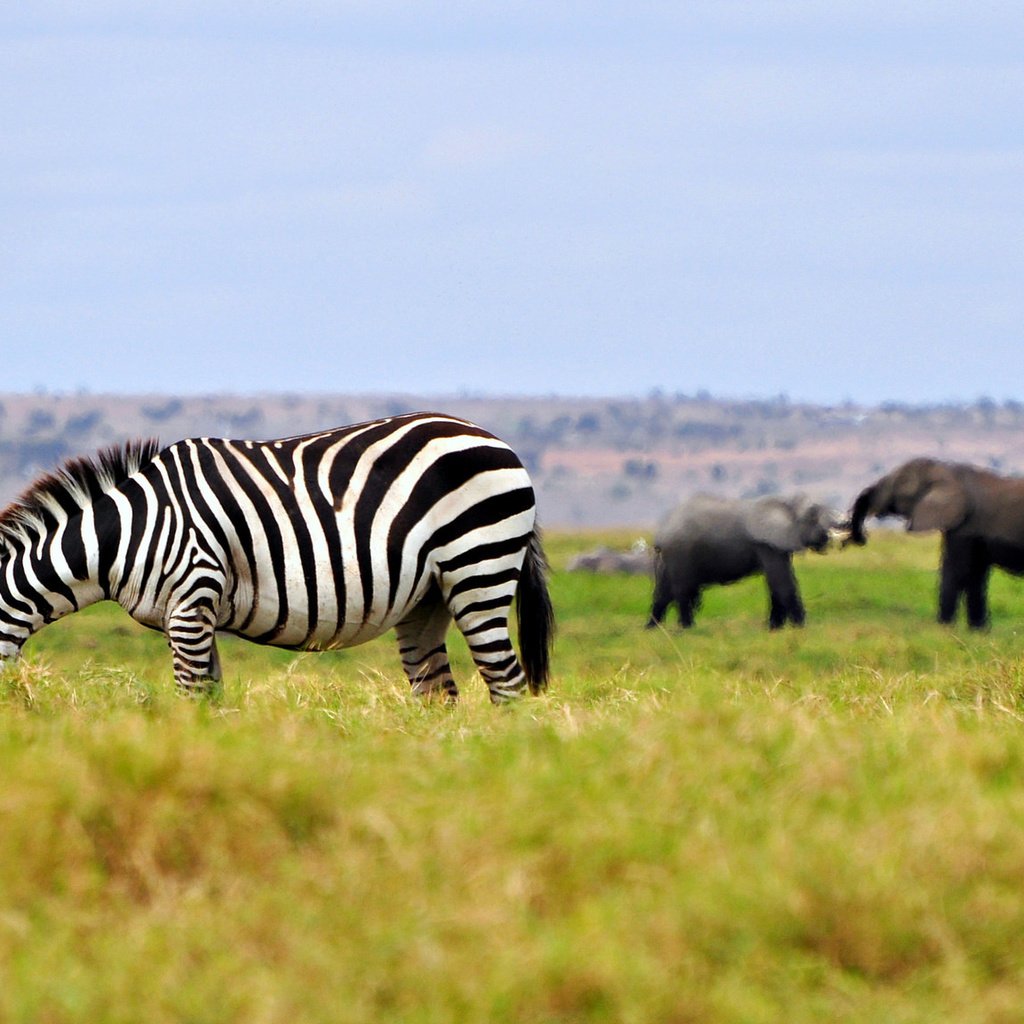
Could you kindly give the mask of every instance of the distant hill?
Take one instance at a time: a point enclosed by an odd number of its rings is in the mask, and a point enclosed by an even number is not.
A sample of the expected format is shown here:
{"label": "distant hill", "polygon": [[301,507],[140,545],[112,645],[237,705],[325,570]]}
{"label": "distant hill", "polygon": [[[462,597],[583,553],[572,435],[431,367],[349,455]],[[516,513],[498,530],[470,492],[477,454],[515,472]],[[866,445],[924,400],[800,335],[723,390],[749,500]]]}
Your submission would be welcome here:
{"label": "distant hill", "polygon": [[382,395],[217,395],[201,397],[16,394],[0,395],[0,504],[10,501],[35,477],[70,457],[139,436],[156,436],[166,442],[197,435],[263,438],[301,433],[416,409],[436,409],[472,419],[506,440],[520,453],[534,477],[543,521],[549,527],[629,527],[648,530],[659,515],[682,497],[699,490],[744,497],[801,490],[840,509],[847,509],[859,489],[882,471],[911,456],[924,454],[988,466],[1007,473],[1024,473],[1024,405],[1017,402],[929,406],[900,405],[825,407],[779,399],[741,401],[657,393],[641,398],[505,397]]}

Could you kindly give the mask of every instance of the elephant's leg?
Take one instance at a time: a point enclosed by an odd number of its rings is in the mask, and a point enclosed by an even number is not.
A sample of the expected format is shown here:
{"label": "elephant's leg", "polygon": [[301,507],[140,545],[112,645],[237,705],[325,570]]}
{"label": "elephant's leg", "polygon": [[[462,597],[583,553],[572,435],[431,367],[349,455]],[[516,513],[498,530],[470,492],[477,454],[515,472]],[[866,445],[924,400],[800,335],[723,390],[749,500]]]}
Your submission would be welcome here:
{"label": "elephant's leg", "polygon": [[790,621],[796,626],[804,626],[806,619],[806,611],[794,578],[793,602],[790,607],[789,614]]}
{"label": "elephant's leg", "polygon": [[693,626],[695,612],[700,603],[699,596],[699,589],[688,587],[677,591],[676,602],[678,613],[679,623],[682,628],[689,628]]}
{"label": "elephant's leg", "polygon": [[651,611],[645,628],[654,628],[662,622],[672,601],[673,597],[666,570],[660,559],[655,572],[654,587]]}
{"label": "elephant's leg", "polygon": [[990,565],[979,543],[975,547],[965,588],[966,608],[968,626],[973,629],[985,629],[989,624],[989,615],[987,601],[987,590]]}
{"label": "elephant's leg", "polygon": [[691,579],[691,567],[687,559],[683,559],[681,565],[671,559],[667,560],[663,558],[657,563],[651,612],[647,625],[649,629],[662,622],[670,606],[674,604],[677,608],[680,625],[685,628],[693,625],[694,610],[699,606],[699,587],[695,586]]}
{"label": "elephant's leg", "polygon": [[949,537],[944,537],[940,567],[938,621],[943,624],[950,624],[955,620],[961,597],[967,587],[970,574],[970,553],[968,545],[961,541],[950,541]]}
{"label": "elephant's leg", "polygon": [[787,620],[798,626],[802,626],[805,621],[805,610],[800,595],[790,556],[784,553],[772,549],[762,553],[762,564],[770,596],[769,629],[778,629],[785,625]]}

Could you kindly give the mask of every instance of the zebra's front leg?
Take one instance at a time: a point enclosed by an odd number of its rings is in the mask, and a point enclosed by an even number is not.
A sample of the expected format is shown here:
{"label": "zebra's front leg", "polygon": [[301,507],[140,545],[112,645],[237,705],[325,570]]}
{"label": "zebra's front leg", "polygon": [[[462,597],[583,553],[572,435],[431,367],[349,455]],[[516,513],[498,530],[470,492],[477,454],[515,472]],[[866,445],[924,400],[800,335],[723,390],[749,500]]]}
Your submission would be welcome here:
{"label": "zebra's front leg", "polygon": [[403,667],[415,694],[425,696],[442,693],[446,703],[457,703],[458,689],[452,675],[445,640],[452,616],[439,597],[435,600],[428,600],[421,604],[396,626],[396,634]]}
{"label": "zebra's front leg", "polygon": [[219,691],[222,677],[220,661],[215,639],[216,622],[212,609],[206,605],[196,605],[177,610],[167,617],[165,630],[172,653],[175,682],[180,692],[192,696],[204,696]]}

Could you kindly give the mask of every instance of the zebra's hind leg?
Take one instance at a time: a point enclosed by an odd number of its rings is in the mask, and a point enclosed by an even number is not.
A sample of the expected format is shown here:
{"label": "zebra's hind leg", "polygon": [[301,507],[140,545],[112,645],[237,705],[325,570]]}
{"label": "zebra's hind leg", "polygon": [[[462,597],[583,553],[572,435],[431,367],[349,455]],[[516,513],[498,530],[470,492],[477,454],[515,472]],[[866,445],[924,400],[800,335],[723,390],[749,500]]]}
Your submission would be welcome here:
{"label": "zebra's hind leg", "polygon": [[418,606],[395,627],[403,667],[415,694],[425,696],[441,693],[448,704],[458,701],[458,689],[451,672],[445,639],[452,616],[437,594],[428,598]]}
{"label": "zebra's hind leg", "polygon": [[512,644],[508,624],[512,595],[465,601],[461,598],[472,596],[464,593],[450,598],[456,624],[464,636],[475,664],[488,687],[491,703],[502,704],[521,696],[527,685],[526,677]]}
{"label": "zebra's hind leg", "polygon": [[219,656],[216,646],[213,610],[205,606],[193,606],[173,612],[166,621],[165,631],[172,654],[175,682],[180,692],[190,696],[202,696],[219,693],[222,676]]}

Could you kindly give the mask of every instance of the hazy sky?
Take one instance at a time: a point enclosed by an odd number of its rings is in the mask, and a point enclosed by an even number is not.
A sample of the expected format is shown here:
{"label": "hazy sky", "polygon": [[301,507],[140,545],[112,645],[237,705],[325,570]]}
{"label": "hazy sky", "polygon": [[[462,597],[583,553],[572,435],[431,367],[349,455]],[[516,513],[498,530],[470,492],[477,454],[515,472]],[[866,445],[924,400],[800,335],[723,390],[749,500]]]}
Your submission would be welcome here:
{"label": "hazy sky", "polygon": [[709,0],[576,2],[223,0],[34,0],[4,5],[0,14],[0,391],[386,391],[617,395],[674,392],[860,402],[1024,398],[1024,3],[955,0]]}

